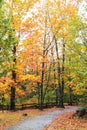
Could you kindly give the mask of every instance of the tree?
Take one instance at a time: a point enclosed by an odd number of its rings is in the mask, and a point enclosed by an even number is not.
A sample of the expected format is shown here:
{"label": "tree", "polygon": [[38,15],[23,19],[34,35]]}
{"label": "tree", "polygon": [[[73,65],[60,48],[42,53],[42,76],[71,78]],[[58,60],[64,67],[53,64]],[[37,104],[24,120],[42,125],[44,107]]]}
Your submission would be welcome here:
{"label": "tree", "polygon": [[[56,106],[64,107],[64,94],[66,90],[68,94],[68,88],[71,99],[71,89],[74,94],[82,94],[85,93],[86,87],[86,77],[87,73],[85,72],[86,68],[86,59],[87,53],[86,55],[87,50],[86,41],[87,41],[86,36],[86,20],[81,18],[78,13],[79,8],[80,0],[67,1],[65,0],[64,1],[58,0],[54,1],[50,0],[45,1],[36,1],[40,2],[35,4],[36,0],[32,1],[12,0],[7,1],[1,1],[0,12],[0,24],[2,33],[0,33],[0,55],[1,65],[0,63],[1,88],[7,83],[8,88],[6,89],[6,94],[9,88],[11,88],[11,93],[10,102],[11,110],[15,110],[15,103],[17,98],[23,96],[22,99],[27,98],[27,99],[31,97],[36,97],[35,101],[39,103],[40,109],[43,109],[44,102],[49,102],[52,98],[56,100]],[[10,78],[13,82],[9,81]],[[4,79],[6,80],[4,83]],[[8,84],[7,79],[9,82]],[[46,99],[49,98],[49,100]],[[80,92],[81,89],[81,93]]]}

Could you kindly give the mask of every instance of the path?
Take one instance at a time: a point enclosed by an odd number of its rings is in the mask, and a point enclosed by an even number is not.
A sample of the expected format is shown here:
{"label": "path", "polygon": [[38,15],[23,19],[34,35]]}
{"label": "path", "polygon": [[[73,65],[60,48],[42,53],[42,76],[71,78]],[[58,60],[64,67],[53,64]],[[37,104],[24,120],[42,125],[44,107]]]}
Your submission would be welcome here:
{"label": "path", "polygon": [[62,110],[57,110],[53,112],[49,112],[45,114],[41,115],[38,116],[24,121],[19,123],[15,126],[8,129],[9,130],[43,130],[44,127],[49,124],[54,120],[54,118],[61,114],[66,113],[64,112],[69,112],[73,111],[77,109],[77,107],[69,107],[71,108],[67,108]]}

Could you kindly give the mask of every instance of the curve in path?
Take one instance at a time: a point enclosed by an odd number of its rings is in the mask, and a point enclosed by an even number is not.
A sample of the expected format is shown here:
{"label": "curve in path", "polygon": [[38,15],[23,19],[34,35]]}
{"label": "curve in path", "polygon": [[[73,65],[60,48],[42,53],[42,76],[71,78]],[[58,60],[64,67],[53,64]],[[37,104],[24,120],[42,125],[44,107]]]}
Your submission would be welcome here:
{"label": "curve in path", "polygon": [[69,107],[71,108],[67,108],[62,110],[57,110],[53,112],[49,112],[45,114],[41,115],[38,116],[24,121],[19,123],[15,126],[8,129],[6,130],[43,130],[45,126],[51,123],[54,119],[56,117],[61,114],[65,113],[66,112],[70,112],[75,110],[79,107]]}

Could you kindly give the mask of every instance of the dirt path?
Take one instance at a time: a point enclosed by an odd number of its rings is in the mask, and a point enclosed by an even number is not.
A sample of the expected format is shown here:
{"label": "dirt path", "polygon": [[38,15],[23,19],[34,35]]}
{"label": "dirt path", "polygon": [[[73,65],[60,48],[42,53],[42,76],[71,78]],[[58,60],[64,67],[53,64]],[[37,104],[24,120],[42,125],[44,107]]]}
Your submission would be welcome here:
{"label": "dirt path", "polygon": [[49,112],[45,114],[41,115],[38,116],[31,119],[29,119],[19,123],[13,127],[12,127],[6,130],[43,130],[45,126],[51,123],[54,119],[55,118],[59,115],[64,113],[73,111],[77,109],[79,107],[69,107],[71,108],[67,108],[62,110],[57,110],[53,112]]}

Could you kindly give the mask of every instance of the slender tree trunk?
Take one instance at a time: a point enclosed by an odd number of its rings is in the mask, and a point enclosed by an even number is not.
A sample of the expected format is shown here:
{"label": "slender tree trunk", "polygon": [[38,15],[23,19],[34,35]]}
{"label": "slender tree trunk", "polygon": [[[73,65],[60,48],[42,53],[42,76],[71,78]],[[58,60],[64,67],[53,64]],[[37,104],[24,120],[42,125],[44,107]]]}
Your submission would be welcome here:
{"label": "slender tree trunk", "polygon": [[62,88],[61,92],[62,90],[61,95],[61,106],[64,107],[63,99],[64,100],[63,98],[64,94],[64,74],[65,66],[64,68],[65,60],[65,43],[63,41],[63,45],[62,58],[62,83],[61,90]]}
{"label": "slender tree trunk", "polygon": [[43,107],[43,92],[44,80],[45,69],[45,65],[44,61],[45,57],[45,51],[46,39],[46,34],[45,32],[44,39],[43,52],[43,58],[42,65],[42,69],[41,80],[40,93],[40,108],[42,111]]}
{"label": "slender tree trunk", "polygon": [[[60,58],[59,58],[58,45],[57,45],[57,40],[56,37],[54,39],[55,40],[55,46],[56,46],[56,55],[57,55],[57,72],[58,72],[58,99],[56,99],[57,100],[57,105],[58,107],[64,108],[64,103],[63,103],[63,95],[64,95],[64,62],[65,62],[65,54],[64,53],[65,53],[65,44],[63,43],[63,52],[62,52],[62,69],[60,68]],[[61,72],[62,71],[62,72]],[[61,73],[62,73],[62,74]],[[62,80],[61,80],[62,79]]]}
{"label": "slender tree trunk", "polygon": [[69,105],[72,105],[72,90],[69,86]]}
{"label": "slender tree trunk", "polygon": [[[38,100],[38,107],[40,103],[40,84],[41,83],[37,82],[37,94],[38,98],[37,96]],[[36,75],[38,76],[39,75],[38,66],[38,62],[37,64],[37,68]]]}
{"label": "slender tree trunk", "polygon": [[[60,76],[61,76],[60,72],[61,74],[60,70],[60,66],[59,55],[58,48],[57,41],[56,37],[54,37],[56,50],[57,60],[57,65],[58,79],[58,90],[57,88],[58,93],[57,91],[58,94],[56,98],[56,102],[58,107],[61,107],[61,85]],[[58,99],[57,100],[57,98],[58,98]]]}
{"label": "slender tree trunk", "polygon": [[42,111],[43,107],[43,89],[44,77],[44,62],[42,62],[42,76],[41,80],[40,93],[40,108]]}
{"label": "slender tree trunk", "polygon": [[44,103],[43,96],[43,91],[44,83],[45,69],[45,62],[44,62],[46,55],[46,35],[47,31],[46,33],[47,29],[46,30],[47,26],[47,13],[46,11],[45,22],[45,28],[44,37],[43,50],[43,55],[42,59],[43,57],[42,66],[42,72],[41,76],[42,74],[41,78],[42,76],[41,80],[40,93],[40,109],[43,110],[43,101]]}
{"label": "slender tree trunk", "polygon": [[53,48],[52,47],[51,52],[53,64],[53,72],[54,78],[53,76],[54,80],[54,88],[56,96],[55,101],[56,99],[56,107],[58,103],[58,92],[56,86],[56,81],[55,83],[56,79],[56,74],[55,65],[55,61],[53,52]]}
{"label": "slender tree trunk", "polygon": [[40,85],[41,84],[37,83],[37,87],[38,91],[37,89],[38,93],[38,107],[40,104]]}
{"label": "slender tree trunk", "polygon": [[[11,91],[10,104],[10,110],[15,110],[15,90],[16,92],[15,86],[13,86],[11,87]],[[13,61],[15,66],[16,64],[16,46],[14,46],[13,49],[13,54],[14,60]],[[16,82],[16,72],[13,66],[12,74],[12,78],[14,81],[15,84]]]}
{"label": "slender tree trunk", "polygon": [[50,63],[49,71],[47,79],[47,83],[44,91],[43,100],[44,101],[47,91],[47,89],[49,85],[50,77],[51,69],[51,65]]}
{"label": "slender tree trunk", "polygon": [[[69,91],[69,100],[68,104],[71,105],[72,105],[72,89],[69,85],[68,89]],[[71,61],[71,57],[69,57],[69,76],[68,81],[71,82],[72,78],[70,76],[70,71]]]}

